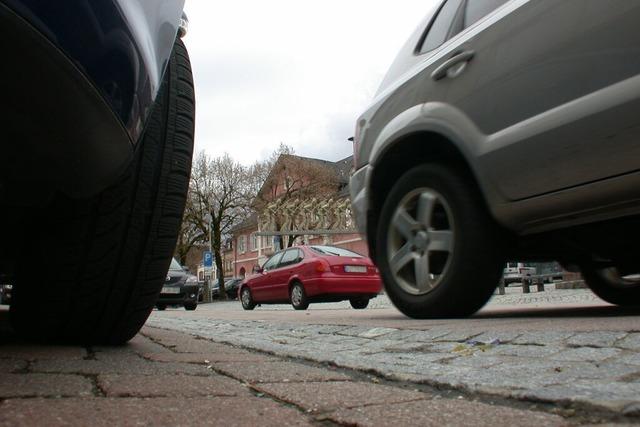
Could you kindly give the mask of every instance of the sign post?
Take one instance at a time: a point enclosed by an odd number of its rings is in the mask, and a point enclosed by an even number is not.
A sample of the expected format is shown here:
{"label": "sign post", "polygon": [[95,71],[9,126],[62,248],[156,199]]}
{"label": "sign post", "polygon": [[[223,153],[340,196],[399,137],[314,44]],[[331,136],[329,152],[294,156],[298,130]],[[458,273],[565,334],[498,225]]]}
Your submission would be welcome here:
{"label": "sign post", "polygon": [[203,266],[206,268],[212,268],[213,266],[213,255],[211,251],[207,251],[203,252]]}

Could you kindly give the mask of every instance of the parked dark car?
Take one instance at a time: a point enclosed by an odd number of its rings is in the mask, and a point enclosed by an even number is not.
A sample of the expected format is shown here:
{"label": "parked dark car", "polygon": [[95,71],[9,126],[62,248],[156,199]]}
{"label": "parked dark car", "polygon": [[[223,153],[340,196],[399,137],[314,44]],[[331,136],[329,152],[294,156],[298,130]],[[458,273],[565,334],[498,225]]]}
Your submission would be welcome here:
{"label": "parked dark car", "polygon": [[418,318],[470,315],[483,306],[492,295],[507,260],[543,262],[557,260],[568,270],[581,271],[590,288],[605,301],[622,305],[640,304],[640,201],[640,3],[592,0],[532,1],[480,0],[440,0],[406,43],[387,74],[370,108],[358,119],[354,144],[355,171],[349,184],[357,225],[368,237],[370,252],[381,272],[388,297],[406,315]]}
{"label": "parked dark car", "polygon": [[0,278],[0,304],[5,305],[9,305],[11,304],[13,289],[13,285],[9,283],[3,283]]}
{"label": "parked dark car", "polygon": [[[230,278],[225,280],[224,284],[225,288],[225,292],[228,299],[234,299],[238,298],[238,289],[244,278]],[[219,284],[216,279],[212,287],[212,298],[219,298],[220,294],[220,289]]]}
{"label": "parked dark car", "polygon": [[188,273],[179,263],[174,257],[170,265],[165,281],[157,301],[156,306],[158,310],[164,310],[169,306],[182,306],[187,310],[196,310],[199,298],[200,286],[198,282],[197,276]]}
{"label": "parked dark car", "polygon": [[225,291],[229,299],[234,299],[238,298],[238,293],[239,287],[242,282],[245,279],[241,278],[232,278],[225,281]]}
{"label": "parked dark car", "polygon": [[253,310],[257,304],[291,303],[295,310],[304,310],[313,302],[333,302],[349,300],[354,309],[365,309],[370,299],[376,297],[382,286],[377,270],[369,258],[343,248],[316,245],[318,246],[299,246],[277,252],[268,259],[261,268],[256,270],[256,274],[247,278],[241,283],[239,293],[242,306],[245,310]]}
{"label": "parked dark car", "polygon": [[[3,126],[0,151],[0,272],[11,277],[13,290],[10,319],[18,333],[42,340],[90,343],[123,343],[135,335],[148,317],[163,286],[179,230],[187,192],[193,146],[194,94],[189,57],[180,36],[186,31],[182,0],[111,0],[79,1],[0,0],[0,35],[3,41],[2,92],[0,111]],[[31,268],[35,259],[38,273]]]}

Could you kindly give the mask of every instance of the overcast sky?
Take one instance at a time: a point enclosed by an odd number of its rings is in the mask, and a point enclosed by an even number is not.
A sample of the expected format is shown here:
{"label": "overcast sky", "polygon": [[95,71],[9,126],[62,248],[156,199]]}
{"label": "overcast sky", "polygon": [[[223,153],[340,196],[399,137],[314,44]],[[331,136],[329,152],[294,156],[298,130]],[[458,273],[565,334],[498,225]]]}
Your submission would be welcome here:
{"label": "overcast sky", "polygon": [[196,151],[205,150],[210,156],[218,156],[226,152],[244,165],[268,157],[282,142],[293,147],[296,154],[335,161],[353,154],[347,138],[353,135],[356,119],[367,106],[398,50],[436,0],[404,0],[388,1],[364,0],[325,0],[312,2],[303,0],[239,0],[229,1],[187,0],[185,9],[190,21],[189,32],[185,40],[191,57],[196,89],[197,112],[196,131]]}

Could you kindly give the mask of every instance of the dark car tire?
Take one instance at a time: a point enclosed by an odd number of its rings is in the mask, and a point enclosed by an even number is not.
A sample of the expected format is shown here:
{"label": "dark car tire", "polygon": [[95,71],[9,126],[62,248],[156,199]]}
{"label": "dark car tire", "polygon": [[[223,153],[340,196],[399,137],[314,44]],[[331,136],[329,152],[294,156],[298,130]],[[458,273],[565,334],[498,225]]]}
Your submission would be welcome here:
{"label": "dark car tire", "polygon": [[592,263],[588,262],[583,262],[580,266],[581,273],[586,283],[593,292],[601,299],[612,304],[623,306],[640,306],[640,279],[622,277],[615,267],[603,268],[599,268]]}
{"label": "dark car tire", "polygon": [[295,310],[306,310],[309,305],[309,301],[306,295],[304,287],[301,283],[298,282],[293,284],[290,291],[290,301],[292,305]]}
{"label": "dark car tire", "polygon": [[[397,308],[407,316],[416,318],[464,317],[474,313],[488,301],[496,287],[502,274],[505,260],[503,243],[504,235],[488,212],[480,192],[472,178],[461,172],[463,168],[432,164],[426,164],[414,168],[405,173],[392,188],[383,206],[377,232],[377,261],[388,297]],[[429,260],[419,263],[415,260]],[[392,269],[392,260],[396,267]]]}
{"label": "dark car tire", "polygon": [[167,306],[166,304],[157,304],[156,306],[157,310],[162,311],[166,310]]}
{"label": "dark car tire", "polygon": [[184,306],[185,310],[189,311],[193,311],[196,310],[198,304],[196,303],[185,303]]}
{"label": "dark car tire", "polygon": [[250,290],[248,287],[244,287],[241,291],[241,302],[243,309],[248,310],[252,310],[256,307],[256,303],[253,300],[253,298]]}
{"label": "dark car tire", "polygon": [[353,298],[349,300],[352,307],[352,308],[357,309],[364,309],[368,306],[369,302],[369,298]]}
{"label": "dark car tire", "polygon": [[[153,109],[147,122],[143,137],[138,141],[131,164],[118,182],[94,197],[82,200],[59,196],[52,202],[32,238],[28,253],[24,253],[17,269],[15,303],[11,308],[11,322],[19,333],[39,340],[90,343],[123,343],[135,336],[152,311],[165,279],[180,227],[189,182],[194,134],[195,102],[191,69],[188,54],[181,40],[177,39]],[[33,258],[39,259],[39,270],[44,276],[33,272]]]}

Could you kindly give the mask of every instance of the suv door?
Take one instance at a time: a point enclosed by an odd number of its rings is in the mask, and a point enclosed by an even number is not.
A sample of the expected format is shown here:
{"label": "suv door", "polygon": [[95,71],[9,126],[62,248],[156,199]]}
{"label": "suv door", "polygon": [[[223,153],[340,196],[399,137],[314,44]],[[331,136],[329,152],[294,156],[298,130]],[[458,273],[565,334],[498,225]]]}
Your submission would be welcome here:
{"label": "suv door", "polygon": [[[640,146],[639,86],[640,62],[640,2],[604,2],[600,0],[539,0],[525,2],[513,2],[491,19],[482,20],[464,32],[452,51],[474,51],[473,59],[466,70],[453,79],[446,78],[439,81],[448,87],[447,102],[462,110],[487,137],[479,151],[486,153],[479,158],[479,167],[508,200],[521,200],[639,170]],[[494,0],[469,0],[464,14],[469,17],[471,5],[481,6]],[[626,86],[611,86],[626,80]]]}

